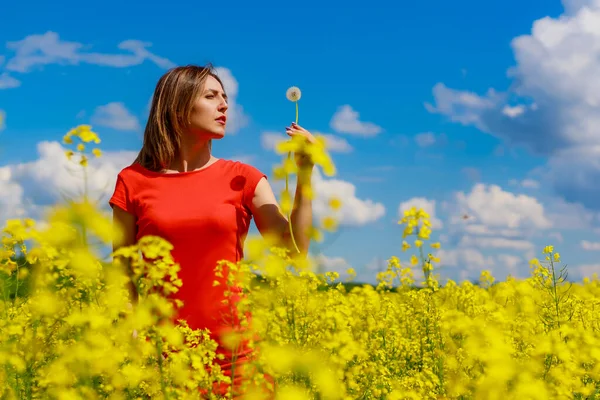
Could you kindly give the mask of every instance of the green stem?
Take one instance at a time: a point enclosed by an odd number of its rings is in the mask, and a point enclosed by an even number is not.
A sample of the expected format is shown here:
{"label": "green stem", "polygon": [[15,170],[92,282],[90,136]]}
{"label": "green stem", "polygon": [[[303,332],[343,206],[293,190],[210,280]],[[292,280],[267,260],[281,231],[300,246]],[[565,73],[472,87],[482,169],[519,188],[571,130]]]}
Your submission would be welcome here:
{"label": "green stem", "polygon": [[[87,170],[86,166],[83,166],[83,170],[84,190],[84,204],[88,202],[88,177]],[[83,244],[86,249],[88,246],[87,231],[88,230],[84,222],[82,225],[82,234]],[[81,156],[83,157],[84,155],[82,152]]]}
{"label": "green stem", "polygon": [[552,275],[553,283],[552,281],[553,298],[555,305],[555,310],[557,321],[556,319],[556,323],[560,329],[560,322],[559,301],[557,291],[557,283],[556,274],[553,261],[554,254],[550,254],[550,262],[552,270]]}
{"label": "green stem", "polygon": [[[288,211],[288,223],[290,234],[291,239],[294,246],[294,247],[299,254],[301,252],[300,251],[295,240],[294,234],[293,231],[291,218],[291,214],[292,210]],[[286,193],[289,193],[289,174],[286,173],[285,187]],[[298,122],[298,103],[296,100],[295,104],[296,110],[296,117],[295,121],[297,125]],[[292,153],[290,151],[288,154],[288,161],[291,157]]]}
{"label": "green stem", "polygon": [[[18,260],[16,262],[16,269],[15,282],[16,280],[15,287],[15,293],[13,299],[13,307],[16,307],[16,303],[19,291],[19,278],[20,266]],[[23,243],[21,242],[20,244],[22,245]]]}
{"label": "green stem", "polygon": [[155,333],[156,347],[157,354],[158,358],[158,364],[160,375],[160,379],[161,389],[163,393],[165,400],[168,400],[170,397],[167,391],[163,364],[162,353],[162,339],[159,335]]}

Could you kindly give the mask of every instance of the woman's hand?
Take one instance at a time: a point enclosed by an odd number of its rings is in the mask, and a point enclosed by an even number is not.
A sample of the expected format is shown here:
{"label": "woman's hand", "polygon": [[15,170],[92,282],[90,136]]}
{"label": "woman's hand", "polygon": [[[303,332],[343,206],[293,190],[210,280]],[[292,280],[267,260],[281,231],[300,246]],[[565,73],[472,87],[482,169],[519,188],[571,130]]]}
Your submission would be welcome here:
{"label": "woman's hand", "polygon": [[[286,132],[290,137],[299,136],[303,136],[307,141],[307,142],[312,144],[316,143],[316,139],[314,137],[310,132],[293,122],[292,122],[291,126],[286,128]],[[309,168],[315,166],[311,159],[310,155],[303,152],[295,152],[295,160],[298,167],[302,169]]]}

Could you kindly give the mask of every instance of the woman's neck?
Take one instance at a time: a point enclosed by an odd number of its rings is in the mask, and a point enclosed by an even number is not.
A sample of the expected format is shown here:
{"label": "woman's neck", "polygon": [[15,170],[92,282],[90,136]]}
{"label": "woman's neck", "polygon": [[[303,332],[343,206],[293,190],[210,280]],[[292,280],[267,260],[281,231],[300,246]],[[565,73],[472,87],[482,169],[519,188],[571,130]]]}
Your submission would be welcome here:
{"label": "woman's neck", "polygon": [[205,167],[214,162],[215,158],[212,156],[211,151],[210,140],[205,141],[197,141],[194,143],[188,143],[182,142],[180,150],[171,163],[169,167],[169,171],[186,172],[196,170]]}

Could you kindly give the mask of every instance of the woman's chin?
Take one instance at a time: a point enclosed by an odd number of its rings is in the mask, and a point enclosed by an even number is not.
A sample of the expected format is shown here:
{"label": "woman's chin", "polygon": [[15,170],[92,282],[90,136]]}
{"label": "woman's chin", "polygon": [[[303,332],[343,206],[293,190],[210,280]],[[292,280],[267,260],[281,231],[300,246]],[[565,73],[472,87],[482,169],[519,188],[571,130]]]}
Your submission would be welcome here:
{"label": "woman's chin", "polygon": [[222,139],[225,135],[225,131],[224,129],[222,130],[218,130],[207,132],[204,133],[205,137],[210,140],[215,140]]}

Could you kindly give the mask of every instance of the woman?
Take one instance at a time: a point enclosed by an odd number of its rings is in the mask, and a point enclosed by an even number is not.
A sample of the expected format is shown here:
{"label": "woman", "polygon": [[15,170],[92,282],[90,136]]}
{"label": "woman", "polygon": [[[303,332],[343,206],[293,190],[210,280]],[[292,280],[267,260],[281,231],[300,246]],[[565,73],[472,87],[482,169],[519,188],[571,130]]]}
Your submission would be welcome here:
{"label": "woman", "polygon": [[[232,328],[224,316],[228,308],[222,304],[224,285],[214,287],[214,269],[220,260],[236,262],[242,258],[243,244],[253,217],[261,234],[280,239],[280,245],[286,246],[297,255],[297,248],[291,244],[288,220],[280,211],[271,186],[262,172],[247,164],[216,158],[211,151],[212,140],[223,138],[226,130],[228,103],[222,82],[209,66],[185,66],[172,69],[162,76],[156,86],[140,152],[133,164],[123,169],[118,175],[114,193],[109,202],[113,210],[113,220],[124,230],[124,239],[113,247],[133,244],[145,235],[156,235],[168,240],[174,247],[172,255],[180,265],[181,289],[173,296],[184,302],[176,318],[186,320],[192,329],[209,329],[213,338],[221,344],[221,336]],[[306,155],[296,154],[299,171],[293,211],[291,215],[294,238],[302,256],[308,252],[312,212],[311,200],[303,195],[300,186],[310,184],[313,165]],[[309,132],[293,123],[286,131],[289,136],[301,135],[314,144],[315,139]],[[236,361],[242,363],[248,355],[248,350],[241,349]],[[232,370],[232,363],[226,361],[221,366],[226,372]],[[230,361],[233,356],[221,345],[220,350]]]}

